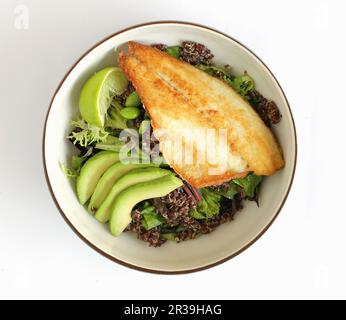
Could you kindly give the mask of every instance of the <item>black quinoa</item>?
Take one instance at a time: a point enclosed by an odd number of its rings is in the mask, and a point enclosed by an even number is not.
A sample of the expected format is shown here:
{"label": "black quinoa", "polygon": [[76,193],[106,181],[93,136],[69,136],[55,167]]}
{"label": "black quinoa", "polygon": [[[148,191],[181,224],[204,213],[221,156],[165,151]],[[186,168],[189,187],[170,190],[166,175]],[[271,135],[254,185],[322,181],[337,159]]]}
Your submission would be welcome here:
{"label": "black quinoa", "polygon": [[161,51],[166,51],[167,47],[167,45],[160,43],[156,43],[158,44],[152,44],[151,47],[155,48]]}
{"label": "black quinoa", "polygon": [[271,125],[279,123],[281,119],[281,114],[275,102],[266,98],[256,90],[252,90],[252,91],[248,93],[248,98],[249,102],[259,115],[266,125],[270,127]]}
{"label": "black quinoa", "polygon": [[142,226],[141,221],[141,214],[139,210],[134,210],[132,213],[132,222],[127,226],[126,230],[135,232],[137,234],[137,238],[144,241],[149,243],[149,246],[157,247],[162,245],[166,241],[162,236],[160,229],[158,227],[148,230],[147,230]]}
{"label": "black quinoa", "polygon": [[158,213],[162,215],[166,221],[164,226],[156,227],[150,230],[146,230],[141,223],[141,215],[139,210],[132,211],[132,221],[126,230],[133,231],[137,234],[138,239],[148,242],[150,246],[156,247],[162,245],[166,240],[163,235],[172,232],[178,227],[182,230],[178,232],[175,232],[174,239],[177,242],[193,239],[200,235],[209,233],[216,229],[219,225],[233,220],[234,215],[243,208],[242,203],[244,196],[242,193],[238,193],[232,200],[224,198],[221,200],[219,213],[211,218],[204,220],[197,220],[189,215],[189,211],[197,205],[191,193],[186,193],[185,189],[181,187],[168,194],[167,196],[153,199],[152,203],[156,208]]}
{"label": "black quinoa", "polygon": [[230,221],[233,220],[233,219],[235,212],[232,211],[232,207],[226,207],[230,210],[224,211],[226,212],[221,212],[217,215],[216,215],[211,218],[204,220],[197,220],[199,226],[198,230],[188,228],[176,234],[175,239],[176,242],[184,241],[186,240],[193,239],[202,234],[206,234],[211,232],[215,230],[218,226],[222,224]]}
{"label": "black quinoa", "polygon": [[229,190],[230,186],[229,182],[224,182],[224,183],[217,185],[208,187],[212,190],[217,191],[221,191],[225,192]]}
{"label": "black quinoa", "polygon": [[226,223],[233,220],[235,214],[243,208],[242,202],[245,196],[239,193],[232,199],[222,198],[220,205],[220,212],[216,215],[211,218],[204,220],[198,220],[194,219],[197,223],[199,227],[190,228],[188,227],[184,230],[176,234],[175,241],[178,242],[193,239],[202,234],[206,234],[211,232],[215,230],[219,225]]}
{"label": "black quinoa", "polygon": [[190,41],[184,41],[182,44],[182,48],[180,52],[180,59],[193,65],[201,64],[210,65],[214,56],[208,48],[202,44],[196,42]]}
{"label": "black quinoa", "polygon": [[127,87],[125,91],[120,95],[116,96],[115,99],[122,105],[124,105],[127,98],[131,93],[135,91],[135,89],[132,84],[133,83],[129,82]]}
{"label": "black quinoa", "polygon": [[191,194],[186,193],[183,187],[180,187],[170,193],[164,197],[154,199],[153,203],[157,210],[166,220],[166,224],[170,227],[177,227],[175,226],[187,227],[193,229],[198,229],[198,224],[196,220],[190,216],[189,211],[197,206]]}

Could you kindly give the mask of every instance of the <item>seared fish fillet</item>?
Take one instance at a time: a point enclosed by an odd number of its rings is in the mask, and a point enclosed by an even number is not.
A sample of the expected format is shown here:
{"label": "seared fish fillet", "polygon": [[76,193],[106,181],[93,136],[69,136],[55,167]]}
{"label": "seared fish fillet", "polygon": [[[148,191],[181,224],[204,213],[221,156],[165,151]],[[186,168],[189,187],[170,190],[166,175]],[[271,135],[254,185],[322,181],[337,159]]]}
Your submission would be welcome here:
{"label": "seared fish fillet", "polygon": [[233,178],[240,178],[253,171],[256,175],[272,175],[284,166],[281,149],[271,131],[247,102],[226,83],[186,63],[172,57],[158,49],[135,42],[128,42],[128,52],[120,52],[118,60],[120,66],[137,91],[150,118],[154,130],[160,132],[156,135],[160,143],[160,148],[164,157],[170,166],[184,179],[192,185],[198,188],[210,185],[220,184]]}

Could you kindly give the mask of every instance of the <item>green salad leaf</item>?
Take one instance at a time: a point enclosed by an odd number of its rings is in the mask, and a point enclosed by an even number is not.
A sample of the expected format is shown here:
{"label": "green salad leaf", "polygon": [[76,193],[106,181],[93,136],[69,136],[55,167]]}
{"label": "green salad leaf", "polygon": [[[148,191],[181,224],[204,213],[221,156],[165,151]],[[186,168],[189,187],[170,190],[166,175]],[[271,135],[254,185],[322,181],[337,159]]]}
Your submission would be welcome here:
{"label": "green salad leaf", "polygon": [[203,199],[197,204],[196,208],[190,210],[190,214],[193,218],[198,219],[206,219],[210,218],[219,213],[220,209],[220,203],[223,197],[232,200],[237,193],[243,191],[245,195],[249,198],[254,198],[256,189],[259,185],[262,180],[263,176],[257,176],[252,173],[241,179],[236,179],[229,181],[229,187],[226,191],[220,190],[212,190],[208,188],[203,188],[199,190]]}
{"label": "green salad leaf", "polygon": [[238,93],[244,97],[246,97],[249,92],[255,89],[255,85],[254,81],[246,72],[242,75],[237,77],[232,76],[227,68],[220,67],[211,65],[205,65],[201,64],[196,66],[201,70],[211,75],[219,78],[223,80],[234,88]]}
{"label": "green salad leaf", "polygon": [[173,232],[171,233],[163,233],[162,236],[164,239],[171,241],[175,241],[176,235],[177,234]]}
{"label": "green salad leaf", "polygon": [[109,133],[102,128],[88,123],[81,119],[79,120],[71,120],[71,124],[74,128],[70,135],[66,138],[73,140],[72,141],[75,145],[77,142],[80,146],[85,147],[94,143],[101,142],[105,141],[109,134]]}
{"label": "green salad leaf", "polygon": [[161,215],[156,212],[156,208],[152,205],[151,205],[144,207],[141,211],[142,218],[141,222],[143,227],[147,230],[149,230],[158,226],[164,223],[166,221],[165,220]]}
{"label": "green salad leaf", "polygon": [[240,76],[234,78],[231,85],[239,94],[245,97],[246,97],[249,92],[253,90],[254,90],[255,86],[254,81],[250,76],[245,73],[244,75]]}
{"label": "green salad leaf", "polygon": [[255,190],[262,180],[263,177],[262,176],[258,176],[252,173],[241,179],[235,179],[231,181],[233,183],[241,187],[243,190],[246,196],[250,197],[248,198],[253,198],[255,194]]}
{"label": "green salad leaf", "polygon": [[217,192],[211,190],[207,188],[203,188],[199,190],[201,194],[203,200],[198,203],[196,208],[190,210],[190,214],[193,218],[198,219],[207,219],[219,213],[220,209],[220,204],[221,198],[222,196]]}
{"label": "green salad leaf", "polygon": [[170,55],[175,58],[179,58],[180,54],[180,52],[182,48],[181,46],[171,46],[166,48],[166,52]]}
{"label": "green salad leaf", "polygon": [[221,190],[215,191],[219,194],[224,197],[228,199],[233,199],[235,195],[239,192],[239,186],[231,181],[229,183],[229,187],[227,191],[223,191]]}
{"label": "green salad leaf", "polygon": [[62,163],[60,163],[60,167],[64,175],[68,178],[74,179],[77,178],[78,174],[73,168],[69,168],[65,165]]}
{"label": "green salad leaf", "polygon": [[[71,167],[67,167],[65,164],[61,163],[60,162],[60,167],[65,176],[72,179],[77,178],[80,172],[80,170],[87,156],[79,156],[73,155],[71,158],[70,163]],[[91,150],[93,149],[88,149]]]}
{"label": "green salad leaf", "polygon": [[107,151],[120,152],[121,148],[125,145],[124,140],[123,142],[120,138],[110,135],[104,140],[106,141],[98,143],[95,146],[96,149],[104,150]]}
{"label": "green salad leaf", "polygon": [[73,169],[77,172],[79,172],[84,161],[84,158],[82,157],[73,155],[71,158],[71,165]]}
{"label": "green salad leaf", "polygon": [[234,77],[232,76],[227,68],[214,66],[215,65],[206,65],[200,64],[196,66],[201,70],[204,71],[209,74],[213,76],[217,77],[231,85]]}

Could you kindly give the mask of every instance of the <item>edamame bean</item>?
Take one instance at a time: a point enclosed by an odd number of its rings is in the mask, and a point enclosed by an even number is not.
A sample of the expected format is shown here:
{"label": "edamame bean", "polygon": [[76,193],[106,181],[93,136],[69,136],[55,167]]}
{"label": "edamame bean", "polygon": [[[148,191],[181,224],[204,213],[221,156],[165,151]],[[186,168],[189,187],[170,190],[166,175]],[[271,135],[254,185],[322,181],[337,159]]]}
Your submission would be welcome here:
{"label": "edamame bean", "polygon": [[139,107],[141,104],[141,100],[138,94],[134,91],[128,96],[125,102],[125,106],[128,107]]}
{"label": "edamame bean", "polygon": [[140,112],[138,108],[134,107],[124,107],[120,112],[121,116],[125,118],[126,119],[130,120],[135,119],[139,116]]}

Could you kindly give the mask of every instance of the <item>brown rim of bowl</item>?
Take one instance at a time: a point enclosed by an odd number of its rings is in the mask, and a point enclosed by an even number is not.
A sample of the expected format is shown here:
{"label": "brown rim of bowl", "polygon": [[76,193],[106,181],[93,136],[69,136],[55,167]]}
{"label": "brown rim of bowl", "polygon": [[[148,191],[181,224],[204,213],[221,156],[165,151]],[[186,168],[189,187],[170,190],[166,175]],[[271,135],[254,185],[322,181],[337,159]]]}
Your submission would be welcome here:
{"label": "brown rim of bowl", "polygon": [[[295,174],[297,158],[297,139],[295,123],[289,103],[285,94],[277,79],[264,62],[259,57],[243,44],[227,34],[206,26],[194,23],[181,21],[168,20],[166,21],[156,21],[135,25],[114,33],[100,41],[88,50],[76,61],[63,78],[55,91],[51,100],[44,123],[42,149],[44,171],[49,190],[56,206],[65,221],[78,236],[87,244],[96,251],[109,259],[122,265],[136,270],[146,272],[158,274],[183,274],[195,272],[207,269],[215,266],[227,261],[241,253],[249,247],[263,235],[275,220],[280,212],[286,200],[291,189]],[[52,188],[49,179],[46,165],[45,152],[46,127],[52,104],[57,94],[65,80],[80,61],[95,48],[104,42],[115,36],[133,29],[140,27],[152,25],[159,25],[162,24],[176,24],[200,27],[220,34],[237,43],[259,60],[272,76],[279,87],[287,104],[290,116],[291,117],[294,131],[294,136],[295,154],[293,171],[290,180],[288,189],[278,210],[272,220],[267,225],[254,239],[234,253],[229,256],[218,261],[198,268],[175,271],[167,271],[143,268],[117,259],[98,248],[88,240],[72,225],[59,205]]]}

